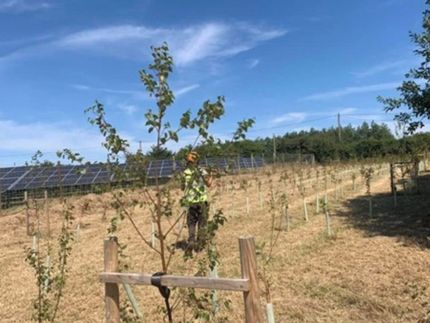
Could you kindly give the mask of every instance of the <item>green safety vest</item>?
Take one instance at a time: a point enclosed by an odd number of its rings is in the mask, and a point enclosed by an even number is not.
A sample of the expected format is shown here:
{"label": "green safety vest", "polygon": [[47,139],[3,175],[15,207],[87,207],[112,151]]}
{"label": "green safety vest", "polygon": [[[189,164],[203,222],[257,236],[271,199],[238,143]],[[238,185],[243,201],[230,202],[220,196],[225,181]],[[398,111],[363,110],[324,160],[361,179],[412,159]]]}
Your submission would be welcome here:
{"label": "green safety vest", "polygon": [[204,170],[197,167],[188,167],[183,171],[184,190],[184,194],[183,203],[187,206],[204,202],[208,202],[208,196],[205,182],[204,181],[204,176],[207,176],[207,172]]}

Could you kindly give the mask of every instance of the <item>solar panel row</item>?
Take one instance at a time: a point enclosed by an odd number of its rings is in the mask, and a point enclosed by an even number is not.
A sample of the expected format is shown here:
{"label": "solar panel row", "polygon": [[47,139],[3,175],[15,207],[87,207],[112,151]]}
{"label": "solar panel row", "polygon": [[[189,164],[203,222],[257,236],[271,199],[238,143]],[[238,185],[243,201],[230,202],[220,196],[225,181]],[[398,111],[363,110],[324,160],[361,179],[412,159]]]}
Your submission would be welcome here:
{"label": "solar panel row", "polygon": [[[76,166],[68,165],[64,166],[42,167],[23,166],[17,167],[0,168],[0,192],[26,190],[42,188],[103,184],[116,181],[114,173],[110,170],[106,164],[92,164],[83,166]],[[262,158],[247,158],[241,157],[236,159],[218,158],[205,158],[199,163],[205,167],[211,167],[228,170],[235,169],[255,168],[263,166],[264,162]],[[155,160],[149,162],[145,170],[147,178],[167,178],[172,176],[177,171],[179,171],[184,167],[180,162],[172,160]],[[123,163],[119,168],[127,173],[127,166]],[[127,174],[126,178],[132,177],[132,174]]]}

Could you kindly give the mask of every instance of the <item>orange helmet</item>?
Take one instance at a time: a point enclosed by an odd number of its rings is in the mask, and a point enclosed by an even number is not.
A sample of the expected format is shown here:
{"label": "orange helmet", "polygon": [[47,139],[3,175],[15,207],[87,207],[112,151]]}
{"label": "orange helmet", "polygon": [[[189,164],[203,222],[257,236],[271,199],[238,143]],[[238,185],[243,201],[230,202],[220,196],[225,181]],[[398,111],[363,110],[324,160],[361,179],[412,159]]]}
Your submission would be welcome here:
{"label": "orange helmet", "polygon": [[197,152],[196,151],[192,151],[186,155],[186,158],[185,158],[187,162],[196,163],[199,158],[199,156]]}

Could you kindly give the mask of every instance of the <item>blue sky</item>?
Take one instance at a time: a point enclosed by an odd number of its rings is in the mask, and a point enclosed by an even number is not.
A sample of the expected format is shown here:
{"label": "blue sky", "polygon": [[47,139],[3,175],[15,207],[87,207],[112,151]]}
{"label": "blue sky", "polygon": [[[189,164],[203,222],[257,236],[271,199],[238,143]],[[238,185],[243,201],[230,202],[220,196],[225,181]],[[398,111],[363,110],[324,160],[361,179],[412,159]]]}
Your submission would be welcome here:
{"label": "blue sky", "polygon": [[[226,117],[212,129],[220,138],[229,138],[238,120],[254,116],[256,124],[249,137],[264,137],[296,130],[327,127],[335,124],[337,113],[341,113],[342,123],[356,125],[365,120],[386,121],[392,128],[391,116],[383,114],[382,106],[375,100],[378,95],[395,95],[395,87],[401,83],[404,73],[420,61],[412,54],[413,46],[408,37],[408,31],[420,31],[424,0],[377,0],[347,1],[341,0],[237,1],[91,0],[0,0],[0,166],[24,163],[39,148],[50,159],[58,149],[67,147],[79,151],[90,160],[104,160],[98,132],[89,125],[83,111],[97,99],[106,105],[108,118],[131,143],[134,150],[142,140],[145,150],[153,143],[153,137],[147,134],[144,125],[144,112],[155,104],[146,96],[137,72],[149,63],[151,46],[168,41],[176,66],[170,83],[176,94],[176,101],[168,116],[173,121],[186,109],[196,110],[204,100],[222,95],[226,97]],[[195,134],[185,132],[181,144],[192,142]]]}

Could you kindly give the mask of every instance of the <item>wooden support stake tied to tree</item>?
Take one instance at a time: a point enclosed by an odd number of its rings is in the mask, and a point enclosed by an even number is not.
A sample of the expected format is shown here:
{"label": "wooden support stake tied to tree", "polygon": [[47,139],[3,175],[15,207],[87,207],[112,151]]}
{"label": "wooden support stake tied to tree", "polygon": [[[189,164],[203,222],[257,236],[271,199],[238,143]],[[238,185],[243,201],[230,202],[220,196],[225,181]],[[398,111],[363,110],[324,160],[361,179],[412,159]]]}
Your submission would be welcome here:
{"label": "wooden support stake tied to tree", "polygon": [[[240,254],[242,278],[189,277],[185,276],[164,275],[160,277],[161,285],[169,287],[199,288],[217,290],[225,290],[243,292],[245,308],[245,323],[258,323],[263,322],[263,318],[260,300],[260,293],[258,285],[255,244],[253,237],[240,237],[239,242]],[[151,285],[151,274],[137,273],[122,273],[118,272],[119,268],[118,261],[118,242],[116,237],[112,237],[104,241],[104,256],[105,272],[100,274],[100,281],[105,284],[105,317],[107,323],[120,323],[120,310],[119,289],[118,284],[126,284]]]}

